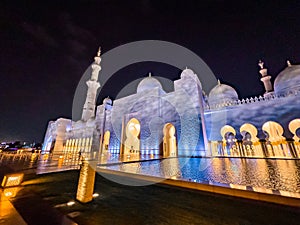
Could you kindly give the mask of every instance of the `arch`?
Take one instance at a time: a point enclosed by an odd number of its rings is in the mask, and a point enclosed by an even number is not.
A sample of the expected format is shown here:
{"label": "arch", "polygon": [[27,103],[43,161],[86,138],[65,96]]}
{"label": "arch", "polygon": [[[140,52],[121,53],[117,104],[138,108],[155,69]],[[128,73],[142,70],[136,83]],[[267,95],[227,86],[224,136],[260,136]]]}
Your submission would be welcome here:
{"label": "arch", "polygon": [[236,133],[235,129],[231,126],[230,125],[226,125],[221,128],[220,133],[222,137],[223,145],[222,144],[223,153],[220,153],[226,156],[237,156],[239,155],[236,143],[236,141],[235,137]]}
{"label": "arch", "polygon": [[108,130],[104,133],[103,144],[103,149],[106,151],[108,151],[110,140],[110,131]]}
{"label": "arch", "polygon": [[296,119],[295,119],[291,121],[290,120],[289,126],[288,126],[291,133],[295,135],[293,137],[294,141],[294,145],[297,156],[298,157],[300,157],[300,139],[297,133],[300,129],[300,119],[298,118]]}
{"label": "arch", "polygon": [[273,121],[268,121],[263,124],[262,129],[267,135],[266,139],[267,143],[267,148],[269,156],[280,157],[290,157],[291,155],[285,142],[285,138],[282,136],[284,131],[282,126],[278,123]]}
{"label": "arch", "polygon": [[248,123],[244,123],[240,128],[240,132],[243,137],[243,149],[244,153],[242,153],[246,156],[253,156],[262,157],[264,156],[263,151],[259,143],[259,139],[257,137],[258,132],[256,127],[252,124]]}
{"label": "arch", "polygon": [[168,123],[164,125],[163,132],[164,135],[163,140],[163,157],[175,157],[178,155],[177,152],[177,147],[175,133],[176,133],[176,129],[174,125],[170,123]]}
{"label": "arch", "polygon": [[299,143],[300,139],[297,135],[296,133],[297,131],[300,127],[300,119],[298,118],[296,119],[295,119],[291,121],[290,122],[288,126],[291,133],[294,135],[293,138],[297,143],[298,141]]}
{"label": "arch", "polygon": [[272,121],[268,121],[263,124],[262,129],[264,131],[268,134],[268,138],[270,142],[280,142],[286,139],[282,136],[284,131],[282,127],[279,123]]}
{"label": "arch", "polygon": [[256,127],[253,125],[249,123],[247,123],[243,124],[240,128],[240,132],[243,137],[245,137],[247,131],[250,134],[251,138],[250,140],[253,142],[255,142],[259,140],[257,137],[258,132]]}
{"label": "arch", "polygon": [[128,155],[129,154],[139,154],[140,150],[140,141],[139,137],[140,131],[140,122],[135,118],[131,118],[133,119],[130,119],[126,126],[125,135],[126,133],[126,139],[124,143],[124,154]]}
{"label": "arch", "polygon": [[234,128],[233,127],[229,125],[226,125],[222,127],[220,131],[220,133],[223,139],[223,141],[226,141],[226,134],[231,133],[235,136],[236,134],[236,132]]}

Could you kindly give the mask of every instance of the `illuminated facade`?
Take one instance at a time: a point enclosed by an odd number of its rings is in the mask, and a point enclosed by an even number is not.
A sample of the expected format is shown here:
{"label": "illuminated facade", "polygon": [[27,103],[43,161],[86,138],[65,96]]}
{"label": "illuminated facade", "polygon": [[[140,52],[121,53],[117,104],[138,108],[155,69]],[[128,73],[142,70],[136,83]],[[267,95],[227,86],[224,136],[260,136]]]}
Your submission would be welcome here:
{"label": "illuminated facade", "polygon": [[88,89],[86,100],[83,107],[81,120],[76,121],[60,118],[58,120],[49,122],[44,141],[43,152],[62,152],[66,156],[80,153],[89,158],[94,158],[100,154],[118,154],[122,157],[134,159],[147,155],[167,157],[186,156],[272,157],[281,158],[300,158],[300,145],[299,141],[300,121],[300,65],[292,65],[289,61],[287,67],[275,79],[274,88],[263,62],[259,63],[262,82],[266,91],[264,95],[240,100],[234,88],[219,82],[206,96],[197,75],[190,69],[184,69],[178,80],[174,81],[174,92],[165,93],[159,81],[150,74],[139,83],[136,93],[113,101],[109,98],[105,98],[102,105],[95,107],[97,89],[101,86],[98,80],[101,59],[99,51],[91,67],[92,71],[90,79],[86,82]]}

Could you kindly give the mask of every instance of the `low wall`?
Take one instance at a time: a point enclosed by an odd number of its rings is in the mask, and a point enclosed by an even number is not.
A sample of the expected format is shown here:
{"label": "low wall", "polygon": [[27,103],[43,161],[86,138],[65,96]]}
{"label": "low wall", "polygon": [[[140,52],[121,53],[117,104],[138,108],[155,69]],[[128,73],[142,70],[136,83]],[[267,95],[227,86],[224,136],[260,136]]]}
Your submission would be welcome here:
{"label": "low wall", "polygon": [[[155,177],[137,174],[127,173],[123,172],[104,169],[99,169],[98,167],[97,172],[118,176],[125,177],[128,179],[133,179],[137,180],[146,181],[150,183],[148,184],[154,183],[158,183],[164,185],[168,185],[196,190],[212,193],[230,196],[234,197],[243,198],[260,201],[273,203],[291,206],[296,207],[300,207],[300,193],[299,198],[283,196],[281,192],[277,193],[271,190],[266,189],[264,190],[257,188],[250,187],[246,186],[229,184],[222,184],[222,186],[218,186],[210,184],[199,183],[186,181],[183,180],[167,179],[162,180],[162,178]],[[259,191],[265,191],[269,193],[257,192]]]}

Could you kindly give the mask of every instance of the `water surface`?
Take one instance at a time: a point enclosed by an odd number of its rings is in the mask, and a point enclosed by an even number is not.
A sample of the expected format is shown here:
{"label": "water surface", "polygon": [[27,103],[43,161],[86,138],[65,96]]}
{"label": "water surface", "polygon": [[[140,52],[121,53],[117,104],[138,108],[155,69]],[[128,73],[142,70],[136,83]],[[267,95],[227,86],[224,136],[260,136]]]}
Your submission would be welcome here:
{"label": "water surface", "polygon": [[194,182],[214,184],[217,185],[238,185],[269,189],[276,191],[285,191],[297,193],[300,193],[300,160],[270,159],[221,158],[171,158],[167,159],[139,162],[126,163],[115,165],[100,166],[105,169],[114,170],[130,173],[149,175],[157,177],[177,179],[186,180]]}

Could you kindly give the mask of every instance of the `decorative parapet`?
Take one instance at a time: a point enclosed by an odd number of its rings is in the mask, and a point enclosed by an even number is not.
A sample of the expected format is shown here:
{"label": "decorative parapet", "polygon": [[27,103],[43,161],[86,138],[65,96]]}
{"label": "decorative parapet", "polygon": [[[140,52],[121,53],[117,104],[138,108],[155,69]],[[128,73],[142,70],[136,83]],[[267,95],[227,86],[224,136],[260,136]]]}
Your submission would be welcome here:
{"label": "decorative parapet", "polygon": [[259,102],[263,102],[272,101],[288,97],[295,96],[299,95],[300,91],[300,90],[292,90],[282,94],[273,94],[266,96],[255,96],[254,98],[252,97],[240,100],[231,101],[227,101],[219,104],[211,105],[212,106],[207,105],[205,106],[205,110],[216,110],[228,107],[255,103]]}

